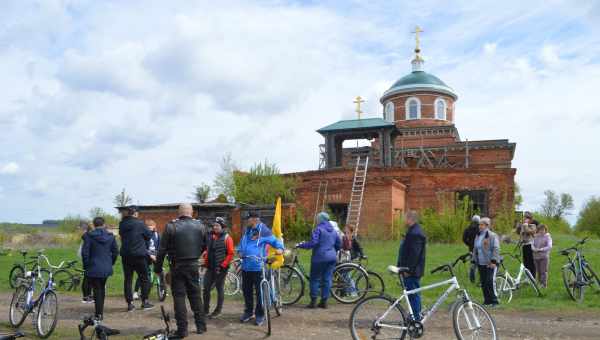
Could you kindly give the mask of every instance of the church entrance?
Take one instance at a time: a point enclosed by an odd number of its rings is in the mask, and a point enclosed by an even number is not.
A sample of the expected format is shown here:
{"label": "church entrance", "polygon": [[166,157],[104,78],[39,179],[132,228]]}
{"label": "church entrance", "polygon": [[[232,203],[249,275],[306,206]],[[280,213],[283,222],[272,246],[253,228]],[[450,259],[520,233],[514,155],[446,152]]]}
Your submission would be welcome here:
{"label": "church entrance", "polygon": [[328,207],[332,214],[331,219],[336,221],[341,230],[342,230],[345,225],[347,216],[348,208],[348,204],[344,203],[330,203],[329,202]]}

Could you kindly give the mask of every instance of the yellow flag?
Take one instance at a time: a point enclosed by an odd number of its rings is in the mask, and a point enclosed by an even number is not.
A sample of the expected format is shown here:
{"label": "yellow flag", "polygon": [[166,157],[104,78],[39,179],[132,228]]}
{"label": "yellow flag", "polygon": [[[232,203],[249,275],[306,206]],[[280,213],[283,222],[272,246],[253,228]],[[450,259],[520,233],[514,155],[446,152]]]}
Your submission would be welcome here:
{"label": "yellow flag", "polygon": [[[283,244],[282,221],[282,214],[281,199],[279,196],[276,201],[274,219],[273,217],[272,232],[273,236],[279,239]],[[274,269],[279,269],[284,264],[284,260],[283,255],[275,255],[275,249],[271,248],[270,247],[269,252],[269,256],[275,256],[275,261],[273,262],[271,267]]]}

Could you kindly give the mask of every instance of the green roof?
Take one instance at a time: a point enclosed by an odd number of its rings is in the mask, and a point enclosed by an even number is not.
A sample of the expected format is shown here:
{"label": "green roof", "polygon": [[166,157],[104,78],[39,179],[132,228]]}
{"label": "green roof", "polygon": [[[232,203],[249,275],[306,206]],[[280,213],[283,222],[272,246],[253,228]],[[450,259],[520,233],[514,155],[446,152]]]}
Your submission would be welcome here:
{"label": "green roof", "polygon": [[382,101],[391,95],[399,93],[410,92],[418,89],[422,89],[444,93],[452,96],[455,98],[457,97],[453,90],[441,80],[437,77],[424,71],[414,71],[398,80],[383,94]]}
{"label": "green roof", "polygon": [[395,125],[394,123],[385,121],[381,118],[368,118],[366,119],[342,120],[337,122],[333,124],[328,125],[316,131],[320,133],[346,130],[353,130],[366,129],[377,128],[394,127]]}

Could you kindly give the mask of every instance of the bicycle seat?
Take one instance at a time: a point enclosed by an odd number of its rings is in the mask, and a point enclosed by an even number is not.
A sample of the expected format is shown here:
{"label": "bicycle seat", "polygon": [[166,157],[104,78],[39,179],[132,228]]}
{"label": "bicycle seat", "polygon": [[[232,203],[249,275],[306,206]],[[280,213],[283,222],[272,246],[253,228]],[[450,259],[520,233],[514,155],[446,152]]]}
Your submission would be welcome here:
{"label": "bicycle seat", "polygon": [[407,267],[399,267],[391,265],[386,269],[391,272],[397,274],[405,273],[410,271],[411,270]]}
{"label": "bicycle seat", "polygon": [[67,266],[72,266],[78,263],[78,262],[77,260],[73,260],[66,263]]}
{"label": "bicycle seat", "polygon": [[120,332],[119,330],[110,328],[103,325],[97,325],[96,328],[96,332],[98,335],[111,336],[120,334]]}
{"label": "bicycle seat", "polygon": [[0,334],[0,340],[12,340],[23,337],[25,336],[23,332],[19,331],[14,332],[16,333],[8,334]]}

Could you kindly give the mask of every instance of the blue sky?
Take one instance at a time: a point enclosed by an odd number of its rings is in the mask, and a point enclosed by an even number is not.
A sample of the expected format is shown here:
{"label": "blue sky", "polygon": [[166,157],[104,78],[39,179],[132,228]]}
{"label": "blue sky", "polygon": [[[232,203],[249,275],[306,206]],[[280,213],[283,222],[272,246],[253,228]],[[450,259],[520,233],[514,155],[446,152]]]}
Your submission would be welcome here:
{"label": "blue sky", "polygon": [[268,1],[264,2],[156,1],[47,1],[4,1],[0,3],[0,130],[0,221],[33,222],[87,212],[96,205],[110,211],[113,198],[124,186],[139,204],[188,201],[194,184],[211,182],[221,157],[228,151],[243,169],[266,158],[277,163],[283,171],[299,171],[317,168],[320,137],[314,130],[343,118],[352,117],[352,100],[357,94],[366,99],[365,110],[371,117],[382,115],[378,98],[394,81],[409,72],[414,39],[410,33],[418,23],[423,29],[422,46],[426,70],[440,77],[459,94],[456,123],[462,137],[471,140],[505,138],[517,143],[514,165],[525,197],[524,208],[537,209],[546,189],[572,193],[578,210],[588,197],[599,194],[600,103],[596,99],[600,81],[600,4],[592,1],[419,2],[365,1]]}

